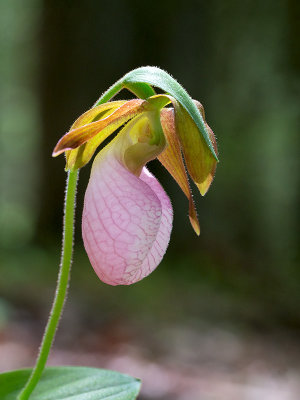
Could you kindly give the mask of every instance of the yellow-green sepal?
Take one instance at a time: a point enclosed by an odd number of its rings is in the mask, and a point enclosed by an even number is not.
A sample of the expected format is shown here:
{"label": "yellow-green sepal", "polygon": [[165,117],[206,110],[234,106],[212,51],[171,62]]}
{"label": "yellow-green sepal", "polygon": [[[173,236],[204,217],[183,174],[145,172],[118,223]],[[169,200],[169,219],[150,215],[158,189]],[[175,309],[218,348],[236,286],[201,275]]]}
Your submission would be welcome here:
{"label": "yellow-green sepal", "polygon": [[[173,101],[175,112],[175,117],[176,131],[181,144],[187,168],[190,175],[202,195],[205,195],[211,184],[215,173],[217,162],[215,158],[209,149],[202,135],[200,135],[197,127],[189,114],[181,104],[176,101]],[[215,153],[217,154],[217,148],[215,138],[213,133],[205,121],[206,128],[214,148]],[[200,103],[196,103],[196,107],[199,108],[199,113],[202,109]]]}

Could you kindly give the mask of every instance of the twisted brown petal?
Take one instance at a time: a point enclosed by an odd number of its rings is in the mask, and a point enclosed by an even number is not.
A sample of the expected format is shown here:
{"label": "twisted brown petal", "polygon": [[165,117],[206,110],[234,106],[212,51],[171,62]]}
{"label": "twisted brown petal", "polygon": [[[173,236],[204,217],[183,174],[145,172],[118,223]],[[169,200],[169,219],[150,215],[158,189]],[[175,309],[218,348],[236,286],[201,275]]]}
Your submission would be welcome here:
{"label": "twisted brown petal", "polygon": [[189,217],[192,227],[198,236],[200,233],[200,227],[195,206],[189,184],[187,175],[183,161],[180,144],[176,134],[174,113],[174,109],[163,109],[161,112],[161,121],[165,136],[168,144],[163,152],[157,158],[173,177],[189,200]]}

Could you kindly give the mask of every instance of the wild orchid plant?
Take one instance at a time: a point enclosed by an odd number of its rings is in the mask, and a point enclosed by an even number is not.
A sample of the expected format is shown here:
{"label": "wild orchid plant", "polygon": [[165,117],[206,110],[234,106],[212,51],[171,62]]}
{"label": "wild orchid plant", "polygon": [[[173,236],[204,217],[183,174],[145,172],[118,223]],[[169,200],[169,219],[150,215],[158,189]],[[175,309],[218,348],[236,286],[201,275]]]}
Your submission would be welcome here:
{"label": "wild orchid plant", "polygon": [[[85,249],[96,273],[103,282],[112,285],[129,285],[142,279],[152,272],[160,263],[168,245],[172,227],[173,213],[169,198],[158,181],[146,168],[146,163],[157,158],[173,177],[189,200],[189,218],[194,231],[199,235],[200,229],[185,167],[202,195],[206,193],[213,179],[218,160],[215,137],[206,122],[202,105],[191,98],[179,83],[164,71],[155,67],[142,67],[128,73],[103,94],[93,107],[78,118],[67,133],[61,138],[54,149],[53,157],[65,152],[68,175],[64,219],[63,250],[56,294],[35,367],[31,370],[17,370],[0,375],[0,398],[4,400],[18,399],[47,400],[57,399],[88,400],[102,400],[106,399],[127,400],[135,399],[140,389],[140,382],[134,378],[111,371],[80,367],[45,368],[66,297],[72,256],[75,197],[79,169],[87,164],[103,141],[120,128],[116,136],[98,152],[94,160],[84,202],[82,221],[82,232]],[[137,99],[110,101],[121,89],[127,89],[136,95]],[[156,94],[153,87],[157,87],[166,94]]]}

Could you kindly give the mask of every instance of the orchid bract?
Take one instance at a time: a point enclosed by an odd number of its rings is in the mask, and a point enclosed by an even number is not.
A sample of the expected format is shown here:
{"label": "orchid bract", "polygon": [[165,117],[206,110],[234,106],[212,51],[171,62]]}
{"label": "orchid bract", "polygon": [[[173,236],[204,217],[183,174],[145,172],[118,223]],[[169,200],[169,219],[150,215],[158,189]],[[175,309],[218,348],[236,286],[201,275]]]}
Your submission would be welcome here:
{"label": "orchid bract", "polygon": [[[53,152],[54,157],[65,152],[66,158],[66,169],[72,171],[79,169],[87,164],[101,145],[109,136],[118,131],[117,135],[105,146],[101,147],[93,162],[90,178],[86,192],[82,220],[82,231],[85,248],[93,268],[103,282],[113,285],[127,285],[137,282],[152,272],[159,264],[167,248],[172,228],[173,213],[170,200],[157,179],[147,170],[146,163],[157,158],[177,182],[189,201],[189,219],[196,234],[200,235],[200,228],[186,170],[202,195],[206,193],[213,179],[218,159],[216,142],[213,132],[206,123],[202,105],[198,101],[193,101],[184,89],[166,72],[154,67],[142,67],[130,72],[107,91],[93,107],[78,118],[67,133],[60,139]],[[112,97],[122,89],[128,89],[138,97],[134,99],[111,101]],[[166,94],[156,94],[154,87],[159,87]]]}

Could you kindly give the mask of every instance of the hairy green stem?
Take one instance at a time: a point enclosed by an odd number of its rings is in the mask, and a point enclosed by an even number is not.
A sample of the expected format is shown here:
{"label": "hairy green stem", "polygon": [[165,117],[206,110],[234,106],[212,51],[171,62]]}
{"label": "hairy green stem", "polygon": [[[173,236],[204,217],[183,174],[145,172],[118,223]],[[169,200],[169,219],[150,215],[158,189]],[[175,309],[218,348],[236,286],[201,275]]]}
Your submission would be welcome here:
{"label": "hairy green stem", "polygon": [[18,400],[27,400],[30,396],[40,379],[45,367],[58,325],[66,298],[69,280],[72,259],[73,247],[74,222],[77,180],[78,180],[78,170],[68,173],[65,198],[64,219],[63,242],[61,262],[55,296],[47,325],[45,330],[36,364],[32,371],[32,372],[26,385],[18,397]]}

